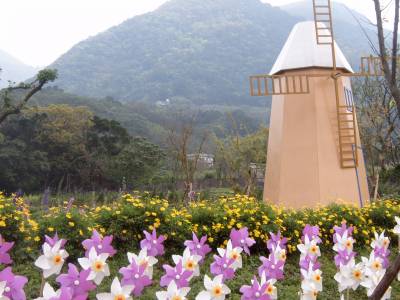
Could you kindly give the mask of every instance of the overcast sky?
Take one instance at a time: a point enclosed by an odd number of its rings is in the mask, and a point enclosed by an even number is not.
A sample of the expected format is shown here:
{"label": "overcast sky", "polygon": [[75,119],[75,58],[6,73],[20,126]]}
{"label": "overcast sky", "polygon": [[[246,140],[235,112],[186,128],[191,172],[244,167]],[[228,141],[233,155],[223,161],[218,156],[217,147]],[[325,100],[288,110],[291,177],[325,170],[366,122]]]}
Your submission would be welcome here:
{"label": "overcast sky", "polygon": [[[120,23],[129,18],[155,9],[168,0],[33,0],[0,0],[0,48],[27,64],[34,66],[43,66],[48,65],[78,42]],[[373,0],[336,0],[347,4],[351,8],[356,10],[374,20]],[[296,0],[261,0],[276,6],[298,1]],[[393,15],[394,9],[393,4],[388,10],[388,18]]]}

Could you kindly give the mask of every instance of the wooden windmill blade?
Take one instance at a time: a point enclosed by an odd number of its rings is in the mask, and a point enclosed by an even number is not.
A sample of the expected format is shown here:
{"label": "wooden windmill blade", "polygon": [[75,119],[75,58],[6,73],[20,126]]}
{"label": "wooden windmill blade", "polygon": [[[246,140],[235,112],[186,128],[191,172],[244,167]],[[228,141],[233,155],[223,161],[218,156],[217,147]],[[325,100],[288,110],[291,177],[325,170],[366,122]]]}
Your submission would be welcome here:
{"label": "wooden windmill blade", "polygon": [[286,75],[282,76],[278,75],[255,75],[250,77],[250,92],[251,96],[262,96],[277,95],[300,94],[307,94],[310,92],[309,77],[306,75]]}
{"label": "wooden windmill blade", "polygon": [[[341,104],[339,88],[339,77],[337,72],[336,57],[336,53],[333,28],[331,0],[313,0],[313,8],[315,28],[316,38],[317,44],[322,45],[326,45],[331,47],[332,63],[333,72],[331,76],[333,80],[335,92],[338,130],[339,153],[340,157],[340,164],[342,168],[356,168],[358,165],[358,152],[357,129],[355,109],[352,99],[347,103],[351,103],[351,106]],[[345,94],[346,101],[349,95]]]}

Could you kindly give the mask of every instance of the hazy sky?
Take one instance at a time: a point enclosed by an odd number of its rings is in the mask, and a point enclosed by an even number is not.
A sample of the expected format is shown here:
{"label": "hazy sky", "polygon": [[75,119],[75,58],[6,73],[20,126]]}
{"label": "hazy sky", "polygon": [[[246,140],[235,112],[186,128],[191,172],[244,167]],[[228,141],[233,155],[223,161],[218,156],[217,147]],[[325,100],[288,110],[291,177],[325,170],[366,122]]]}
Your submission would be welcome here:
{"label": "hazy sky", "polygon": [[[155,9],[168,0],[33,0],[0,0],[0,49],[5,50],[23,62],[35,66],[43,66],[48,65],[78,42],[88,37],[96,34],[129,18]],[[336,0],[347,4],[351,8],[356,10],[374,20],[373,0]],[[276,6],[298,1],[296,0],[261,0]],[[389,9],[389,17],[394,11],[393,5]]]}

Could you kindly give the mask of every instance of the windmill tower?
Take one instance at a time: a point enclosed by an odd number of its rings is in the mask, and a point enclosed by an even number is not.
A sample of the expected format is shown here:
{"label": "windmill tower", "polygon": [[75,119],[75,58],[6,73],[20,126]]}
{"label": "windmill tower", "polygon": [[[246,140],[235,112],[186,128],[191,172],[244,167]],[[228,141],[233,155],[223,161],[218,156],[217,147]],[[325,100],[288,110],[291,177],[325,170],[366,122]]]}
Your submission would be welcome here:
{"label": "windmill tower", "polygon": [[361,206],[369,200],[367,180],[350,80],[353,76],[381,76],[380,60],[376,57],[362,57],[360,73],[355,73],[334,40],[334,36],[330,0],[313,0],[314,21],[302,22],[295,25],[273,67],[269,75],[258,75],[250,77],[251,96],[265,96],[272,95],[272,105],[268,146],[266,175],[264,189],[264,200],[291,208],[314,207],[319,204],[325,205],[340,199]]}

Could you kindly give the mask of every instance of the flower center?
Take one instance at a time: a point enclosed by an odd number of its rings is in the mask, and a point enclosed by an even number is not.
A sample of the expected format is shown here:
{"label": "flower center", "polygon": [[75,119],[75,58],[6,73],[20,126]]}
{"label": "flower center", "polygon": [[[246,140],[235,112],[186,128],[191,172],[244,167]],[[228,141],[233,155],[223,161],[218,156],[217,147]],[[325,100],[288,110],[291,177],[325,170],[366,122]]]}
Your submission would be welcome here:
{"label": "flower center", "polygon": [[136,279],[140,278],[139,277],[139,274],[135,274],[134,277]]}
{"label": "flower center", "polygon": [[315,254],[317,251],[317,246],[313,245],[310,250],[311,252]]}
{"label": "flower center", "polygon": [[315,278],[315,281],[319,282],[321,280],[321,276],[319,275],[317,275],[313,278]]}
{"label": "flower center", "polygon": [[244,244],[245,240],[244,242],[244,239],[241,239],[240,242],[242,244]]}
{"label": "flower center", "polygon": [[260,297],[260,293],[258,292],[256,292],[255,295],[257,298]]}
{"label": "flower center", "polygon": [[148,263],[145,259],[142,259],[139,263],[140,266],[144,266],[147,267]]}
{"label": "flower center", "polygon": [[98,245],[98,249],[101,250],[103,248],[102,245]]}
{"label": "flower center", "polygon": [[153,240],[153,244],[157,244],[157,241],[155,240]]}
{"label": "flower center", "polygon": [[62,257],[59,255],[55,255],[53,259],[55,265],[56,264],[57,265],[61,263],[62,261]]}
{"label": "flower center", "polygon": [[176,278],[178,281],[180,279],[180,275],[176,275],[175,279]]}
{"label": "flower center", "polygon": [[222,295],[222,288],[219,286],[215,286],[213,289],[213,293],[215,296],[219,296]]}
{"label": "flower center", "polygon": [[266,289],[266,294],[272,295],[270,294],[272,294],[274,289],[272,285],[268,285],[268,287]]}
{"label": "flower center", "polygon": [[346,243],[346,247],[349,248],[352,246],[351,240],[350,242],[349,239]]}
{"label": "flower center", "polygon": [[231,257],[232,259],[237,260],[239,256],[237,252],[233,251],[235,252],[232,252]]}
{"label": "flower center", "polygon": [[201,245],[197,245],[197,249],[200,249],[201,247]]}
{"label": "flower center", "polygon": [[317,291],[313,291],[313,296],[316,297],[317,297],[318,293]]}
{"label": "flower center", "polygon": [[75,280],[74,283],[75,286],[78,286],[79,284],[79,280]]}
{"label": "flower center", "polygon": [[125,300],[126,299],[124,295],[120,294],[116,295],[115,294],[114,300]]}
{"label": "flower center", "polygon": [[223,264],[223,268],[227,268],[227,264]]}
{"label": "flower center", "polygon": [[176,296],[173,296],[171,300],[182,300],[182,297],[178,295],[174,295]]}
{"label": "flower center", "polygon": [[187,269],[191,270],[195,268],[195,263],[193,261],[189,260],[190,261],[187,261],[186,265],[186,269]]}
{"label": "flower center", "polygon": [[380,270],[381,266],[380,262],[376,261],[375,261],[373,265],[374,268],[378,270],[379,268]]}
{"label": "flower center", "polygon": [[10,290],[10,287],[6,286],[4,289],[5,292],[10,292],[11,288]]}
{"label": "flower center", "polygon": [[98,261],[94,262],[94,263],[92,267],[94,271],[98,272],[102,270],[104,265],[105,264],[101,261]]}
{"label": "flower center", "polygon": [[353,273],[353,275],[356,279],[360,279],[361,277],[361,272],[359,270],[355,270]]}

